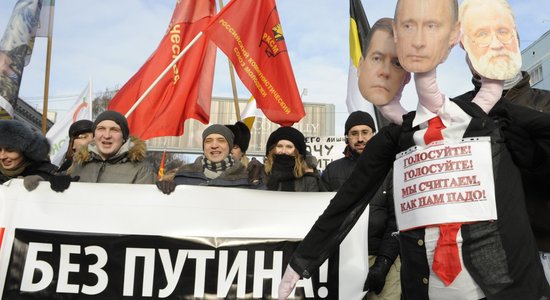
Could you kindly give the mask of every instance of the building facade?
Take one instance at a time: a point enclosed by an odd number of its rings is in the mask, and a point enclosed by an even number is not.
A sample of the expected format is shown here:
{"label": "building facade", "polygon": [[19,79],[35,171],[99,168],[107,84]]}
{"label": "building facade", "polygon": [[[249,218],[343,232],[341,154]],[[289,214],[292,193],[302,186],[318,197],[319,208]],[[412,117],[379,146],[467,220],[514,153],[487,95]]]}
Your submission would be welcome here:
{"label": "building facade", "polygon": [[550,29],[538,39],[522,51],[522,60],[523,62],[522,69],[530,74],[532,87],[540,89],[550,90],[550,73],[549,75],[550,67]]}
{"label": "building facade", "polygon": [[[184,135],[177,137],[160,137],[151,139],[147,141],[147,146],[150,151],[161,151],[166,147],[168,152],[202,153],[202,132],[208,125],[203,124],[195,120],[186,120],[184,127]],[[304,118],[293,126],[302,132],[306,137],[313,136],[333,136],[335,132],[335,104],[313,103],[304,103],[304,107],[306,114]],[[247,155],[262,156],[265,152],[265,145],[270,134],[280,126],[264,118],[256,118],[251,133],[251,139]],[[211,107],[210,124],[234,124],[237,120],[233,98],[213,97]],[[239,104],[240,112],[244,109],[247,103],[248,99],[240,99]]]}
{"label": "building facade", "polygon": [[[42,127],[42,113],[34,108],[22,99],[19,98],[16,106],[15,107],[15,119],[26,123],[30,125],[37,130],[41,131]],[[47,119],[47,129],[53,126],[53,122],[49,119]]]}

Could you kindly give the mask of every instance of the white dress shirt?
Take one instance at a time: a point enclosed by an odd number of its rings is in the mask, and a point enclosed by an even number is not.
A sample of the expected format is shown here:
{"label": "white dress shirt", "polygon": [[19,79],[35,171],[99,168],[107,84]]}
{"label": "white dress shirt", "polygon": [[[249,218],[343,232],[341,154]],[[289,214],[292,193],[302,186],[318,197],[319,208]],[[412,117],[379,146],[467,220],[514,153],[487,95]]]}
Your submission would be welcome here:
{"label": "white dress shirt", "polygon": [[[424,243],[426,250],[426,254],[430,269],[429,288],[429,298],[441,300],[477,300],[485,297],[484,293],[475,282],[464,266],[462,255],[462,240],[461,229],[457,234],[457,242],[462,270],[450,285],[446,286],[437,275],[433,272],[432,267],[435,247],[439,238],[440,231],[438,226],[430,226],[425,228],[425,238]],[[414,133],[413,137],[416,145],[425,147],[424,136],[427,130],[429,120],[436,116],[440,117],[445,127],[441,132],[446,143],[461,142],[463,136],[472,118],[467,114],[456,104],[446,98],[441,108],[435,113],[430,111],[419,103],[412,126],[419,126],[421,129]]]}

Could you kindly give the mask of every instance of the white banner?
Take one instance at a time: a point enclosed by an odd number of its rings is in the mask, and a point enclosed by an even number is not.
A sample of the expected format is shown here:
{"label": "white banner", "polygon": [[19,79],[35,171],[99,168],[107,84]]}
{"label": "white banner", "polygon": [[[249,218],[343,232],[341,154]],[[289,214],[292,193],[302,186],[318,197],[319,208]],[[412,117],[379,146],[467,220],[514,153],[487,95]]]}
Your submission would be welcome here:
{"label": "white banner", "polygon": [[91,83],[88,83],[86,87],[78,97],[73,105],[61,119],[55,122],[55,124],[50,128],[46,134],[46,137],[50,143],[51,147],[50,152],[50,159],[53,164],[60,165],[66,152],[68,149],[69,138],[68,134],[70,126],[76,121],[84,119],[90,120],[92,115],[92,109],[91,105],[92,97]]}
{"label": "white banner", "polygon": [[[255,256],[253,273],[247,275],[253,278],[253,290],[246,297],[261,298],[267,281],[271,282],[270,297],[277,298],[276,291],[284,270],[283,258],[288,259],[290,253],[262,249],[261,243],[252,250],[239,250],[230,272],[226,253],[217,247],[244,247],[259,240],[299,242],[328,204],[334,193],[294,193],[197,186],[178,186],[172,195],[164,195],[153,185],[138,185],[74,183],[63,193],[52,192],[47,183],[43,183],[33,192],[26,191],[21,180],[13,180],[0,187],[0,226],[6,229],[0,251],[0,290],[15,296],[23,292],[45,293],[46,289],[58,295],[80,299],[78,295],[104,297],[113,295],[155,298],[167,297],[185,288],[191,289],[195,298],[202,298],[209,292],[209,284],[218,282],[217,295],[223,298],[231,284],[216,272],[209,271],[207,261],[217,260],[220,270],[228,270],[227,277],[238,277],[234,271],[242,261],[241,255]],[[362,289],[367,273],[367,214],[364,215],[340,247],[337,295],[339,299],[362,299]],[[311,280],[300,280],[297,294],[305,298],[329,298],[331,286],[324,267],[316,280],[322,285],[315,290]],[[120,251],[102,244],[102,240],[109,239],[119,246],[135,238],[161,240],[150,244],[136,242],[130,246],[126,245]],[[194,285],[178,288],[182,283],[187,266],[194,260],[192,272]],[[184,249],[164,246],[181,240],[189,243],[208,239],[207,247],[200,243]],[[140,268],[144,271],[142,277],[127,274]],[[87,267],[79,258],[94,257]],[[238,295],[244,295],[245,288],[237,284]],[[22,269],[17,278],[14,269],[18,266]],[[40,271],[46,275],[39,277],[31,275]],[[12,266],[17,257],[25,260]],[[161,271],[147,272],[150,268],[160,268]],[[80,281],[79,276],[93,279]],[[113,264],[117,257],[122,263]],[[144,258],[144,264],[135,263]],[[120,284],[109,284],[118,280]],[[59,255],[56,259],[49,256]]]}
{"label": "white banner", "polygon": [[489,140],[485,138],[476,138],[457,144],[440,144],[423,149],[419,147],[414,147],[405,152],[400,154],[394,164],[394,197],[397,222],[400,230],[436,224],[458,222],[466,222],[497,219],[492,162],[491,146]]}
{"label": "white banner", "polygon": [[346,146],[345,141],[345,137],[341,136],[330,136],[326,137],[306,137],[306,145],[307,149],[311,154],[317,158],[318,162],[317,167],[319,171],[323,171],[329,163],[340,158],[344,157],[343,152]]}

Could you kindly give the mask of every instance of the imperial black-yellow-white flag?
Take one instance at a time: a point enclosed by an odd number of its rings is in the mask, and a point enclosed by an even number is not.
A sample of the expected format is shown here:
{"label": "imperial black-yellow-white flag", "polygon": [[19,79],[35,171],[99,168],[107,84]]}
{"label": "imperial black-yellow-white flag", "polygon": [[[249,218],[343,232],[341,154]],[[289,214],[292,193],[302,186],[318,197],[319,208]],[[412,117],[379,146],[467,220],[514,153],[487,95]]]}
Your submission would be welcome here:
{"label": "imperial black-yellow-white flag", "polygon": [[350,43],[350,62],[348,80],[348,89],[346,101],[347,107],[350,113],[354,111],[361,110],[369,113],[373,116],[375,116],[374,106],[363,98],[359,91],[357,71],[360,59],[365,51],[366,51],[365,42],[370,26],[362,5],[360,0],[350,0],[350,29],[349,33]]}

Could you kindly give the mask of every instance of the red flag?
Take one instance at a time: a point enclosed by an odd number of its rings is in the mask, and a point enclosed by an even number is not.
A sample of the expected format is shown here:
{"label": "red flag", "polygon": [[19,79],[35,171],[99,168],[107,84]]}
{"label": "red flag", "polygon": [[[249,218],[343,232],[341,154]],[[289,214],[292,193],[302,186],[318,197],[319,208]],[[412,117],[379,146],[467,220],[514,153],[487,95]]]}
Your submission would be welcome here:
{"label": "red flag", "polygon": [[262,110],[268,119],[278,124],[288,126],[300,120],[305,114],[301,99],[292,70],[282,29],[274,0],[232,0],[219,13],[205,32],[214,43],[227,55],[234,65],[238,75],[257,101],[258,108]]}
{"label": "red flag", "polygon": [[[160,136],[178,136],[183,134],[185,120],[191,118],[198,120],[206,124],[209,122],[210,108],[216,50],[215,44],[203,38],[198,40],[153,89],[150,93],[128,118],[131,134],[144,139]],[[215,0],[183,0],[177,2],[168,30],[158,47],[136,74],[129,80],[115,96],[109,105],[109,109],[125,114],[150,85],[197,34],[206,28],[215,13]]]}

